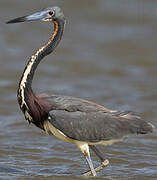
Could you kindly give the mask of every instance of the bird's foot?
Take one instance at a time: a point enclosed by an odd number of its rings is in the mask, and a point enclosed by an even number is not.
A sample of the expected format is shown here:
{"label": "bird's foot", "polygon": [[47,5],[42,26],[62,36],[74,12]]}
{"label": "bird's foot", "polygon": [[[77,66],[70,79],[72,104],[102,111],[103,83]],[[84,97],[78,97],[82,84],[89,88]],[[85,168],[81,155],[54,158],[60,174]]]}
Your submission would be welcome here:
{"label": "bird's foot", "polygon": [[[96,167],[95,170],[96,172],[100,171],[106,167],[107,167],[108,163],[109,165],[109,160],[107,159],[103,161],[100,166]],[[83,174],[84,176],[88,176],[92,175],[92,172],[90,171],[88,171]]]}

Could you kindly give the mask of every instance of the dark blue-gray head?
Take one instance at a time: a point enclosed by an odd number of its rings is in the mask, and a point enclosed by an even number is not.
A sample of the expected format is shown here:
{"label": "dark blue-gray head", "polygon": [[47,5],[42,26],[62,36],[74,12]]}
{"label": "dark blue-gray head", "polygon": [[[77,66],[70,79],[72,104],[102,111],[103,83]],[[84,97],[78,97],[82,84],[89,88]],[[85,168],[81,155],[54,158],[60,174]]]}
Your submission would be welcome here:
{"label": "dark blue-gray head", "polygon": [[30,15],[25,16],[14,19],[7,22],[8,23],[18,23],[28,21],[40,21],[51,22],[57,19],[59,19],[65,21],[64,15],[62,11],[59,7],[55,6],[51,7],[49,7],[41,11],[36,12]]}

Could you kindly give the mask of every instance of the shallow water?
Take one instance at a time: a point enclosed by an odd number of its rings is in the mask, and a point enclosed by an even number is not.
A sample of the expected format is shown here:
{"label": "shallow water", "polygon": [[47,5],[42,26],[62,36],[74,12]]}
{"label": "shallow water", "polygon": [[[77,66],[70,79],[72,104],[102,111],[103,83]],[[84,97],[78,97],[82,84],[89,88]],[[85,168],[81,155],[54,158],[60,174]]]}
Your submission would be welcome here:
{"label": "shallow water", "polygon": [[[74,179],[78,180],[85,179],[80,175],[87,170],[85,159],[79,151],[74,145],[68,144],[46,135],[40,130],[26,122],[23,115],[19,109],[16,98],[16,92],[19,78],[30,55],[43,43],[47,40],[52,30],[50,24],[40,23],[24,23],[12,25],[6,25],[4,22],[15,17],[22,16],[51,5],[58,5],[62,7],[66,16],[67,23],[62,41],[53,55],[48,56],[40,65],[36,74],[33,87],[36,92],[52,92],[56,94],[63,94],[88,99],[103,105],[111,109],[126,110],[132,110],[139,113],[139,115],[156,125],[157,109],[157,53],[156,49],[157,45],[157,2],[152,0],[98,0],[75,1],[70,0],[64,1],[46,1],[16,0],[12,1],[6,0],[0,0],[0,47],[1,51],[0,70],[0,87],[1,91],[0,98],[1,99],[0,108],[0,179],[17,179],[21,180],[32,179]],[[100,147],[106,158],[110,159],[110,165],[98,174],[102,178],[108,180],[116,179],[120,180],[127,179],[157,179],[157,134],[152,134],[145,136],[131,138],[108,147]],[[95,166],[99,165],[98,160],[92,152],[92,158]]]}

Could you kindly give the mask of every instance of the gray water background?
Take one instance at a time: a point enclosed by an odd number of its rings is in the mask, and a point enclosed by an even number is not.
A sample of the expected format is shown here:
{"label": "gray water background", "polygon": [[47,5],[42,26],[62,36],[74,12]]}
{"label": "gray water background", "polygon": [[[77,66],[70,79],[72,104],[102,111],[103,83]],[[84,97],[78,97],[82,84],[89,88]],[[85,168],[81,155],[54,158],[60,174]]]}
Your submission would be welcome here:
{"label": "gray water background", "polygon": [[[41,62],[33,82],[33,87],[35,92],[48,92],[73,96],[91,100],[112,109],[125,110],[132,110],[136,112],[145,119],[157,126],[157,14],[157,1],[151,0],[91,0],[79,1],[69,0],[63,1],[33,0],[0,0],[0,93],[0,179],[16,179],[20,180],[33,179],[66,179],[70,180],[85,179],[80,175],[87,170],[87,166],[84,157],[74,145],[69,144],[59,141],[54,137],[50,137],[34,126],[27,123],[17,104],[16,93],[19,79],[29,57],[36,49],[48,39],[54,27],[47,23],[25,23],[10,25],[4,24],[8,20],[34,12],[49,6],[56,5],[61,6],[67,19],[64,35],[60,44],[54,53]],[[98,174],[101,178],[109,180],[137,179],[142,180],[157,179],[157,134],[152,134],[146,136],[130,138],[122,142],[106,147],[100,147],[101,150],[110,161],[110,165]],[[97,158],[92,152],[92,159],[95,166],[100,164]]]}

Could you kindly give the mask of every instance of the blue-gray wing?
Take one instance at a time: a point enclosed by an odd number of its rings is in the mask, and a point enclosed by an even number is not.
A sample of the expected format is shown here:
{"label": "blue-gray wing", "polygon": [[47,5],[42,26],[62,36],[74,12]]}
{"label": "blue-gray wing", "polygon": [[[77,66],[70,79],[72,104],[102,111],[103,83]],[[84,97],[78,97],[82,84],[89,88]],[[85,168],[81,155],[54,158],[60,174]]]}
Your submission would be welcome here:
{"label": "blue-gray wing", "polygon": [[79,111],[84,112],[94,112],[99,111],[110,112],[110,110],[103,106],[97,104],[93,102],[89,101],[80,98],[70,97],[72,96],[55,95],[51,95],[43,98],[50,103],[52,107],[52,110],[65,110],[71,112]]}
{"label": "blue-gray wing", "polygon": [[133,134],[145,134],[153,131],[153,128],[151,124],[139,118],[134,117],[129,119],[122,117],[117,113],[107,113],[102,111],[92,112],[81,112],[79,111],[71,112],[63,110],[52,110],[49,114],[49,121],[54,127],[58,129],[68,137],[76,140],[92,142],[97,142],[103,140],[119,139],[127,136]]}
{"label": "blue-gray wing", "polygon": [[110,112],[114,115],[115,115],[127,118],[127,119],[131,119],[135,117],[137,118],[141,118],[136,115],[136,114],[131,111],[116,111],[118,110],[113,111],[103,106],[90,101],[79,98],[71,97],[72,96],[56,95],[51,95],[43,98],[51,104],[51,110],[64,110],[70,112],[75,112],[77,111],[90,113],[88,112],[96,112],[101,111],[106,112]]}

